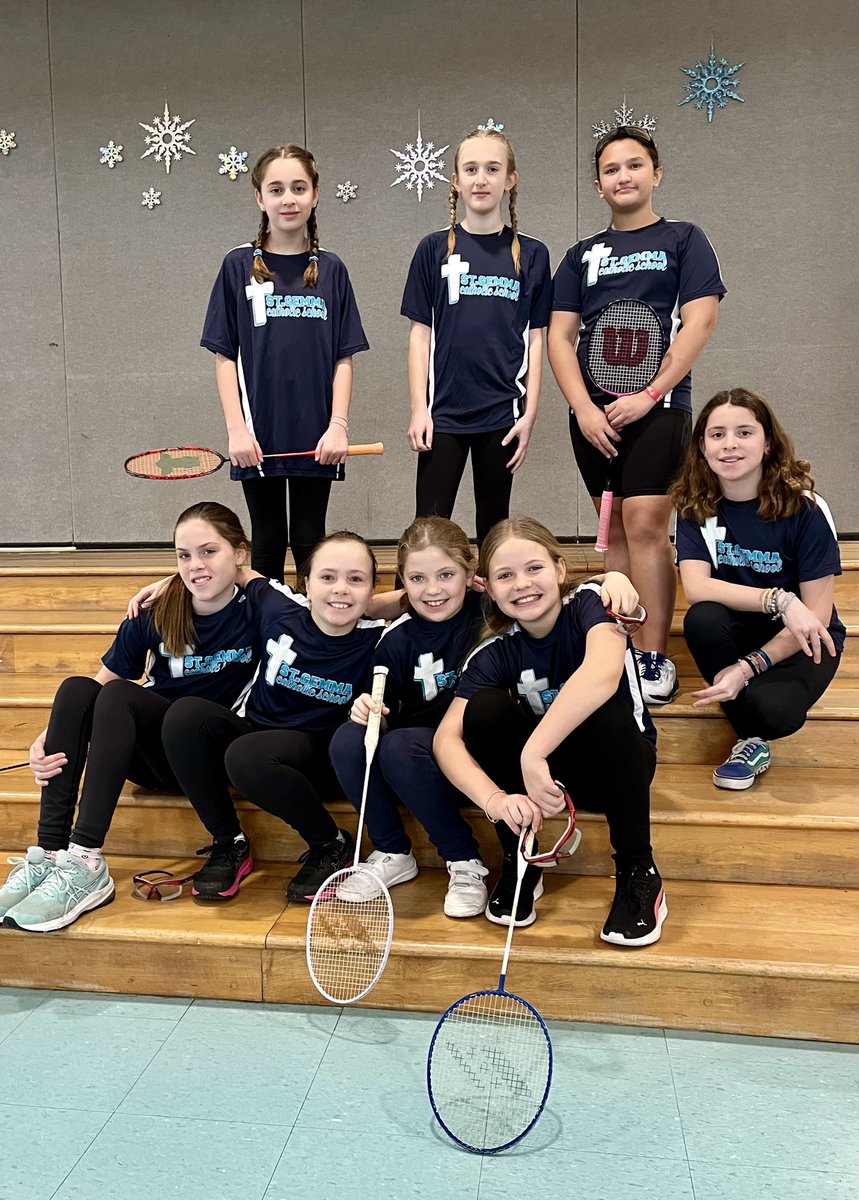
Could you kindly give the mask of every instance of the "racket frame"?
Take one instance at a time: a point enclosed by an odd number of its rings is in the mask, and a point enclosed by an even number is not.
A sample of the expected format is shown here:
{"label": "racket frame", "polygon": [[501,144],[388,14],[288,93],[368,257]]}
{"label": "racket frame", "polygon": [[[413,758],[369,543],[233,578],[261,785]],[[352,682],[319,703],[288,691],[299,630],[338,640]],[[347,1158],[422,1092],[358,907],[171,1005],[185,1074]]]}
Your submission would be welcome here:
{"label": "racket frame", "polygon": [[[129,456],[124,463],[124,469],[131,477],[157,481],[171,481],[193,479],[207,477],[215,473],[231,460],[219,452],[208,447],[196,446],[175,446],[150,450]],[[132,469],[129,465],[136,460],[155,455],[168,454],[174,455],[179,452],[186,452],[197,455],[205,454],[213,456],[220,460],[215,466],[201,471],[176,474],[152,474]],[[378,442],[367,444],[357,444],[349,446],[347,450],[347,457],[373,455],[380,455],[384,453],[384,443]],[[263,460],[314,457],[316,449],[299,452],[290,452],[267,454],[263,456]]]}

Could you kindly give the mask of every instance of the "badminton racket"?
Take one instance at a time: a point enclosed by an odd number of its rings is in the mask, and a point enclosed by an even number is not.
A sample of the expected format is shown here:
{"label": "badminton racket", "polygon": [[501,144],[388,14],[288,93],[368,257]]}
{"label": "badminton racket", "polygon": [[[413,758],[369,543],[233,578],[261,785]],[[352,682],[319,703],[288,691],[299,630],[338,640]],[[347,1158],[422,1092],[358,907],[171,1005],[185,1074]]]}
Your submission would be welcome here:
{"label": "badminton racket", "polygon": [[313,900],[308,919],[306,946],[306,958],[312,981],[323,997],[335,1004],[353,1004],[365,997],[378,982],[387,963],[393,936],[393,910],[389,890],[370,866],[360,863],[362,837],[371,767],[378,742],[382,703],[388,668],[376,666],[371,694],[377,710],[370,713],[365,734],[365,775],[358,823],[354,864],[331,875],[322,885]]}
{"label": "badminton racket", "polygon": [[[473,1153],[496,1154],[516,1144],[530,1131],[542,1113],[551,1087],[553,1063],[552,1045],[546,1025],[533,1005],[505,989],[515,921],[510,919],[498,988],[472,993],[455,1002],[443,1015],[434,1032],[428,1056],[427,1077],[429,1097],[436,1119],[450,1138]],[[511,913],[516,914],[526,864],[522,852],[527,830],[522,829],[516,854],[517,878]]]}
{"label": "badminton racket", "polygon": [[[640,392],[650,385],[658,373],[666,351],[666,341],[661,321],[651,306],[640,300],[617,300],[605,307],[597,317],[589,334],[586,359],[588,371],[595,385],[606,394],[615,398]],[[612,506],[614,497],[611,469],[601,497],[596,550],[602,553],[607,550]]]}
{"label": "badminton racket", "polygon": [[11,765],[0,768],[0,772],[17,770],[22,769],[30,766],[29,761],[24,763]]}
{"label": "badminton racket", "polygon": [[[124,463],[124,470],[133,477],[154,480],[194,479],[211,475],[230,462],[229,458],[210,448],[182,446],[152,450],[131,456]],[[348,447],[347,456],[381,455],[385,452],[383,442],[368,444],[355,444]],[[264,459],[313,458],[316,450],[263,455]]]}

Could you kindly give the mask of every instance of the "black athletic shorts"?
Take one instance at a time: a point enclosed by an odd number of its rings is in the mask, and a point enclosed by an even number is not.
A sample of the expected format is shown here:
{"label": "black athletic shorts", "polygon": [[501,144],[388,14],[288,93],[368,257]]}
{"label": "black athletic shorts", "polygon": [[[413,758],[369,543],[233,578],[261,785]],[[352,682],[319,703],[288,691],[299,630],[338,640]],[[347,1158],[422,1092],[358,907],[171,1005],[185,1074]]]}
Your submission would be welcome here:
{"label": "black athletic shorts", "polygon": [[616,443],[618,457],[610,460],[588,441],[580,431],[575,415],[570,411],[570,435],[577,466],[590,496],[598,499],[605,488],[610,468],[615,497],[663,496],[679,474],[690,443],[692,426],[692,414],[685,410],[661,408],[658,404],[644,417],[622,429],[620,442]]}

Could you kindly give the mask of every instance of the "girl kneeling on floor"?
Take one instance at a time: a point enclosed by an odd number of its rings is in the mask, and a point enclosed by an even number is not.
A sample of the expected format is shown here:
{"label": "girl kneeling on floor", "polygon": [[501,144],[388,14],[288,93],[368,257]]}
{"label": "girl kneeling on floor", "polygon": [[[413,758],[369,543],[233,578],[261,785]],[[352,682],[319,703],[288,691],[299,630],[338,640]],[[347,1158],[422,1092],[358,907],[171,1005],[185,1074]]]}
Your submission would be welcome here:
{"label": "girl kneeling on floor", "polygon": [[[605,812],[616,865],[616,896],[600,936],[607,942],[639,947],[658,941],[668,908],[650,845],[649,789],[656,765],[655,730],[642,696],[628,637],[600,601],[596,584],[586,584],[570,595],[562,549],[551,533],[533,518],[500,521],[484,541],[478,566],[494,606],[487,631],[495,636],[470,656],[454,699],[435,737],[435,754],[444,772],[495,824],[504,853],[501,877],[486,909],[489,920],[509,925],[516,878],[515,852],[521,827],[541,828],[544,818],[564,811],[563,793],[556,780],[565,781],[580,808]],[[517,926],[535,921],[534,901],[543,893],[541,868],[528,866],[515,919]]]}

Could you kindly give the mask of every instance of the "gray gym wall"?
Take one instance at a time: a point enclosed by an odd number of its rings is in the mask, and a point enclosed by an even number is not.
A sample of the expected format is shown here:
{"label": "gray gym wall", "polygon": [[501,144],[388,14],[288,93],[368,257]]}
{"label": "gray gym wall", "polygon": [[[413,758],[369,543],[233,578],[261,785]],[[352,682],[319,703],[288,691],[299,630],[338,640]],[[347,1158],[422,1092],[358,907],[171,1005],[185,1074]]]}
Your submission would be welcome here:
{"label": "gray gym wall", "polygon": [[[169,485],[132,480],[121,469],[128,454],[163,444],[225,444],[211,355],[197,345],[209,291],[224,252],[254,235],[258,216],[247,175],[234,182],[218,174],[218,153],[235,144],[253,160],[272,143],[306,139],[322,167],[320,222],[323,245],[341,254],[350,269],[372,351],[357,357],[351,438],[386,442],[386,457],[353,462],[333,497],[329,526],[349,525],[374,538],[395,538],[412,515],[415,458],[407,448],[406,321],[397,314],[407,266],[420,236],[447,223],[446,183],[416,199],[395,179],[391,150],[415,139],[419,108],[424,139],[453,148],[464,132],[491,117],[507,126],[519,158],[521,227],[549,244],[553,267],[576,238],[603,227],[607,213],[590,184],[591,126],[627,100],[638,116],[654,113],[667,175],[658,196],[660,214],[699,222],[715,245],[729,289],[717,330],[695,373],[698,407],[718,388],[746,384],[774,400],[844,531],[859,531],[856,473],[857,316],[856,7],[852,0],[710,0],[469,0],[316,0],[192,0],[0,0],[0,127],[15,132],[18,148],[0,159],[0,393],[2,403],[0,545],[164,542],[181,507],[208,496],[244,510],[240,490],[222,473],[209,480]],[[567,436],[566,410],[547,368],[538,429],[513,494],[513,511],[533,512],[563,536],[593,535],[596,521],[578,481]],[[712,124],[691,105],[680,107],[686,77],[678,70],[708,56],[712,39],[718,55],[744,63],[739,102],[717,112]],[[166,170],[147,157],[140,124],[163,112],[165,91],[171,113],[191,120],[193,155]],[[124,161],[112,170],[99,164],[99,148],[111,138],[124,146]],[[359,185],[358,199],[344,205],[334,192],[347,177]],[[467,479],[456,516],[471,529],[473,513]],[[151,185],[162,192],[161,206],[147,211],[140,194]]]}

